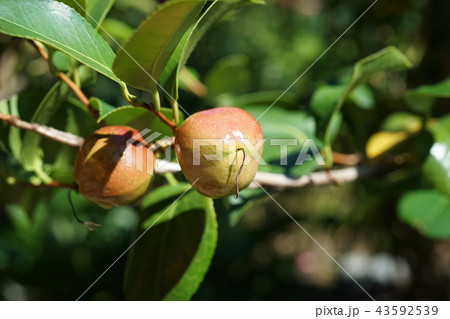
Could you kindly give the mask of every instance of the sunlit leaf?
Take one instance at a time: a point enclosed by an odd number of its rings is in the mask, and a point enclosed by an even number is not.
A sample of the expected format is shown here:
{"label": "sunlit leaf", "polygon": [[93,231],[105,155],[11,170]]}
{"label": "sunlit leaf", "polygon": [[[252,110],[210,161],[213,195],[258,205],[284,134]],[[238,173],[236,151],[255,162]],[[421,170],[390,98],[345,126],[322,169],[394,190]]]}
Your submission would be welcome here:
{"label": "sunlit leaf", "polygon": [[159,6],[139,27],[132,36],[117,53],[113,66],[114,73],[121,79],[128,84],[136,88],[152,91],[154,91],[162,73],[166,65],[179,42],[185,33],[194,21],[204,4],[204,1],[183,0],[179,1],[169,1]]}
{"label": "sunlit leaf", "polygon": [[2,0],[0,3],[0,32],[19,37],[36,40],[40,41],[68,54],[84,64],[114,80],[120,82],[120,80],[112,73],[111,68],[115,55],[109,46],[87,21],[83,18],[72,8],[62,3],[55,0]]}
{"label": "sunlit leaf", "polygon": [[385,131],[381,131],[383,132],[378,132],[372,135],[369,139],[366,145],[366,154],[368,158],[375,158],[381,155],[390,150],[395,146],[406,140],[409,136],[408,132],[404,131],[393,132]]}
{"label": "sunlit leaf", "polygon": [[[76,10],[80,15],[84,17],[86,16],[87,2],[88,0],[57,0],[64,3]],[[93,0],[89,0],[89,2],[90,2]]]}
{"label": "sunlit leaf", "polygon": [[198,42],[211,26],[225,15],[226,12],[243,4],[246,1],[234,0],[229,0],[227,1],[213,1],[197,21],[186,33],[180,41],[165,68],[161,77],[161,83],[168,93],[176,100],[178,99],[178,92],[179,78],[182,70]]}

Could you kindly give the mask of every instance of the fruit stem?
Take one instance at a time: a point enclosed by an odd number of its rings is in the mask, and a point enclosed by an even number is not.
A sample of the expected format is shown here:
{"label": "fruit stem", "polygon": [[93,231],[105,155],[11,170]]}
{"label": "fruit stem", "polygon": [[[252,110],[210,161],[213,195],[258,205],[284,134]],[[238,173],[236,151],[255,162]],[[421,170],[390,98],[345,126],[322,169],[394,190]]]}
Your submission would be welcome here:
{"label": "fruit stem", "polygon": [[246,154],[244,148],[237,148],[236,153],[239,151],[242,151],[243,153],[243,159],[240,167],[236,175],[235,181],[236,189],[236,194],[235,199],[238,199],[239,197],[239,189],[238,180],[241,173],[244,165],[245,163]]}
{"label": "fruit stem", "polygon": [[[160,110],[160,105],[159,94],[156,90],[156,99],[154,95],[154,101],[157,101],[158,105],[153,105],[155,106],[150,105],[139,99],[135,96],[129,93],[126,84],[122,82],[121,85],[121,90],[123,95],[129,104],[136,107],[141,107],[146,109],[154,114],[165,124],[172,130],[173,134],[176,132],[177,124],[166,117]],[[157,110],[159,105],[159,110]]]}
{"label": "fruit stem", "polygon": [[179,111],[178,102],[175,100],[171,100],[172,115],[173,121],[174,121],[177,126],[178,124],[179,115]]}
{"label": "fruit stem", "polygon": [[70,189],[68,193],[68,199],[72,209],[72,212],[77,222],[88,228],[91,231],[97,230],[95,229],[102,226],[100,225],[90,221],[87,221],[87,222],[80,219],[79,219],[77,215],[72,201],[71,194],[71,193],[73,189]]}

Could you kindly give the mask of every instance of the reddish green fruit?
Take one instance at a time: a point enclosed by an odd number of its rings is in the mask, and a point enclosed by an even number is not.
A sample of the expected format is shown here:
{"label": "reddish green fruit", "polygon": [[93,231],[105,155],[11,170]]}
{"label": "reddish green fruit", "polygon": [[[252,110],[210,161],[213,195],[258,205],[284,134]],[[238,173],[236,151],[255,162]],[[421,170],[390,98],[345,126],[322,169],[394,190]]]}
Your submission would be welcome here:
{"label": "reddish green fruit", "polygon": [[[263,135],[259,123],[247,112],[241,109],[233,107],[220,107],[196,113],[189,117],[177,130],[175,141],[175,151],[184,175],[197,191],[212,198],[220,198],[236,193],[237,189],[243,189],[249,185],[256,173],[262,151]],[[240,168],[245,158],[245,163],[239,175]],[[239,183],[236,185],[236,178]]]}
{"label": "reddish green fruit", "polygon": [[[75,168],[75,179],[80,193],[88,199],[105,208],[132,204],[144,194],[150,184],[154,167],[154,155],[146,146],[145,142],[136,129],[124,126],[108,126],[99,129],[86,139],[77,156]],[[135,140],[136,142],[129,142]]]}

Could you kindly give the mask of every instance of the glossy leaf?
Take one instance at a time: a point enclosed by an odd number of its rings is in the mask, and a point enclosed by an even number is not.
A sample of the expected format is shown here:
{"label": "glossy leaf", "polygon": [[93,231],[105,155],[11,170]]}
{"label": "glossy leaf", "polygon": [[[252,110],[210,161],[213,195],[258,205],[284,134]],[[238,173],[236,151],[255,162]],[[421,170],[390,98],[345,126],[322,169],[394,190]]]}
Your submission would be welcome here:
{"label": "glossy leaf", "polygon": [[[350,81],[347,85],[337,101],[332,113],[331,117],[336,117],[344,102],[353,90],[360,85],[365,83],[374,75],[380,72],[406,69],[412,67],[411,63],[404,54],[394,47],[388,47],[361,60],[355,64]],[[325,141],[325,147],[324,149],[326,157],[327,165],[332,165],[331,134],[331,122],[334,120],[331,118],[326,130],[324,139]]]}
{"label": "glossy leaf", "polygon": [[434,138],[434,143],[431,148],[429,155],[426,159],[422,169],[425,179],[429,181],[435,189],[448,196],[450,196],[450,115],[447,115],[431,126],[430,130]]}
{"label": "glossy leaf", "polygon": [[433,190],[419,190],[406,193],[400,200],[398,206],[398,212],[401,219],[420,231],[422,233],[427,236],[434,238],[450,238],[450,198]]}
{"label": "glossy leaf", "polygon": [[86,19],[95,29],[99,29],[100,26],[114,3],[115,0],[89,0],[87,4],[87,10],[88,14],[86,15]]}
{"label": "glossy leaf", "polygon": [[217,238],[217,223],[212,200],[201,195],[194,191],[189,191],[177,201],[167,207],[160,209],[153,213],[159,216],[167,215],[166,220],[151,227],[133,247],[128,262],[125,280],[125,292],[128,299],[133,300],[189,300],[197,289],[208,269],[215,250]]}
{"label": "glossy leaf", "polygon": [[[77,11],[80,15],[84,17],[86,16],[87,2],[88,0],[57,0],[71,7]],[[91,1],[93,0],[89,0],[89,3]]]}
{"label": "glossy leaf", "polygon": [[[21,154],[21,162],[24,168],[29,171],[34,171],[44,183],[48,183],[51,180],[47,173],[44,172],[43,167],[43,157],[44,155],[40,146],[42,136],[30,131],[26,131],[23,140]],[[56,111],[62,104],[65,100],[69,92],[68,87],[60,82],[58,82],[49,91],[39,105],[32,118],[31,117],[31,122],[46,125]]]}
{"label": "glossy leaf", "polygon": [[179,42],[185,33],[194,21],[204,4],[204,1],[182,0],[184,1],[169,1],[159,6],[139,27],[134,34],[123,46],[117,53],[113,66],[114,73],[121,79],[129,85],[139,89],[154,91],[162,73],[166,65]]}
{"label": "glossy leaf", "polygon": [[68,54],[84,64],[112,79],[119,82],[118,78],[112,73],[111,68],[114,57],[114,53],[108,45],[98,33],[93,29],[91,25],[72,8],[62,3],[55,0],[2,0],[0,3],[0,32],[19,37],[36,40],[42,42]]}
{"label": "glossy leaf", "polygon": [[239,0],[219,1],[216,0],[212,2],[198,20],[196,24],[191,27],[182,38],[167,64],[161,77],[161,83],[168,93],[176,100],[178,99],[178,93],[179,77],[183,68],[196,45],[201,38],[211,26],[221,18],[229,10],[236,7],[240,2]]}

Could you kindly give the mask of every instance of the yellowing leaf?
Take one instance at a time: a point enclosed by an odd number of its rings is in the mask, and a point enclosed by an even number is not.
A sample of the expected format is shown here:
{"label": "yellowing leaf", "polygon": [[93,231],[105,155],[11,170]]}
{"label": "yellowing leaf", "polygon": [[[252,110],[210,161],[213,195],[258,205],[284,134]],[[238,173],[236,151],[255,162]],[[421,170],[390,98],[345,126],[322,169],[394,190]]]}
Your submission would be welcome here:
{"label": "yellowing leaf", "polygon": [[408,138],[410,134],[404,131],[399,132],[395,132],[381,131],[383,132],[378,132],[371,136],[368,141],[366,145],[366,154],[368,158],[372,159],[377,157],[391,149]]}

